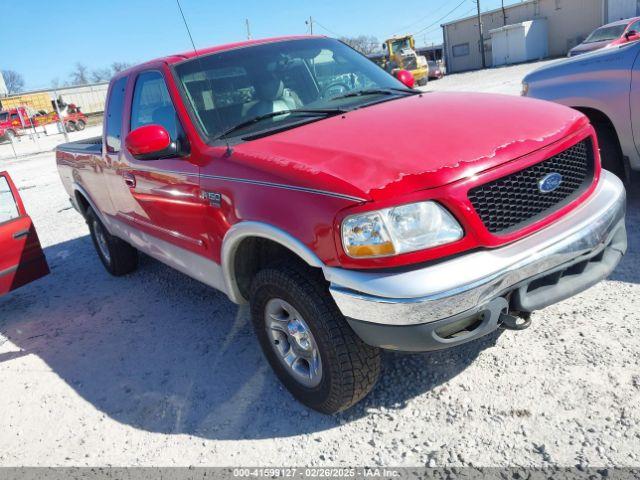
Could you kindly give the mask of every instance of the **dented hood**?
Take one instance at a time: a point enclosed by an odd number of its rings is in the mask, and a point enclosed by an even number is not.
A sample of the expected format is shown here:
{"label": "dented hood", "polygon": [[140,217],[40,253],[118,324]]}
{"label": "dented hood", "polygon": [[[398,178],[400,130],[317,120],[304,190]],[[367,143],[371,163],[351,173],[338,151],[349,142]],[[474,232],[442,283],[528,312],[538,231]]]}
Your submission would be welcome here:
{"label": "dented hood", "polygon": [[239,145],[234,149],[250,164],[288,184],[324,190],[369,199],[378,199],[441,186],[464,178],[530,153],[561,139],[585,126],[588,122],[582,114],[563,106],[531,99],[501,95],[458,93],[426,93],[386,102],[315,122],[293,129]]}

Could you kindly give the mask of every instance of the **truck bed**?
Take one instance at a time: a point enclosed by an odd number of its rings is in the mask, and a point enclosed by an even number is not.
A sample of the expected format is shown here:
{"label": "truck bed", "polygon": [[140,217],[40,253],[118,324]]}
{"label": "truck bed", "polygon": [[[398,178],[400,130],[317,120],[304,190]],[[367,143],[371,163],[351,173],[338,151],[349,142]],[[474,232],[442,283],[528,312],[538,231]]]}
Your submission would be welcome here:
{"label": "truck bed", "polygon": [[56,147],[56,151],[60,151],[64,152],[86,154],[96,154],[100,155],[102,151],[102,137],[98,136],[87,139],[61,144]]}

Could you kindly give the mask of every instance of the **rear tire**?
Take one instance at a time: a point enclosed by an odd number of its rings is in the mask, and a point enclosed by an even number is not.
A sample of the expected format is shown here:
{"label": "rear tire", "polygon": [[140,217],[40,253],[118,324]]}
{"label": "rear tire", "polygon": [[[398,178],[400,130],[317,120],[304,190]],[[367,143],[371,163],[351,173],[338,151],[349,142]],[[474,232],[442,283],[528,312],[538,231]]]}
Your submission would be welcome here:
{"label": "rear tire", "polygon": [[417,80],[417,85],[423,87],[423,86],[427,86],[428,82],[428,79],[424,78]]}
{"label": "rear tire", "polygon": [[17,135],[16,134],[14,130],[7,130],[5,134],[7,139],[11,142],[15,139]]}
{"label": "rear tire", "polygon": [[[279,379],[296,398],[308,407],[326,414],[332,414],[347,409],[362,399],[372,390],[378,379],[380,371],[380,350],[364,343],[351,329],[335,304],[323,282],[302,269],[283,265],[264,269],[257,274],[252,283],[251,292],[251,312],[254,329],[266,357]],[[302,354],[289,365],[286,359],[292,351]],[[310,377],[307,382],[295,368],[295,364]],[[280,329],[269,326],[284,321],[285,328]],[[282,313],[274,314],[274,301],[276,308],[284,306]],[[304,358],[305,350],[311,350],[311,354],[307,351],[309,362]],[[303,335],[302,342],[295,335]]]}
{"label": "rear tire", "polygon": [[138,251],[127,243],[109,233],[93,210],[89,208],[86,215],[86,219],[89,227],[94,246],[99,257],[106,270],[111,274],[115,276],[123,276],[136,270],[138,265]]}
{"label": "rear tire", "polygon": [[75,127],[77,131],[83,131],[86,125],[85,121],[81,120],[78,120],[75,125]]}
{"label": "rear tire", "polygon": [[618,176],[622,180],[626,182],[627,178],[627,174],[625,169],[623,155],[619,143],[616,131],[610,124],[604,123],[595,123],[593,124],[597,134],[602,162],[602,167]]}
{"label": "rear tire", "polygon": [[74,122],[67,122],[65,125],[67,132],[71,132],[76,131],[76,126]]}

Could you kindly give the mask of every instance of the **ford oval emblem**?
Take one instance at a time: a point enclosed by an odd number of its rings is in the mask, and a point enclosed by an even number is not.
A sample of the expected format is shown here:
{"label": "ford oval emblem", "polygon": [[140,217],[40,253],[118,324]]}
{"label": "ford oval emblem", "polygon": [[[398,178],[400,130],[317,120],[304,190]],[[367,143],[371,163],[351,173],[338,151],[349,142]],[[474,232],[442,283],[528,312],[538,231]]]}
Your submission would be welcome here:
{"label": "ford oval emblem", "polygon": [[538,183],[538,188],[540,192],[545,193],[550,193],[558,189],[562,183],[563,179],[562,175],[556,172],[553,172],[543,177]]}

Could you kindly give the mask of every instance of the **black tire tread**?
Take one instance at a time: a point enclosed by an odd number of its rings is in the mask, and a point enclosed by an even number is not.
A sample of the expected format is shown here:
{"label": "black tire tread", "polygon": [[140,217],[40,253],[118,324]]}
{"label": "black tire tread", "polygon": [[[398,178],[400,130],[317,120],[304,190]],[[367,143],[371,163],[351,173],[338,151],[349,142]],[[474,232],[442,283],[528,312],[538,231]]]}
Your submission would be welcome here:
{"label": "black tire tread", "polygon": [[102,223],[93,210],[89,207],[86,214],[86,219],[91,233],[91,237],[98,256],[108,272],[114,276],[124,276],[136,270],[138,266],[139,256],[137,250],[126,242],[117,237],[110,235],[104,226],[102,226],[107,237],[107,241],[111,259],[110,263],[103,257],[98,246],[92,222],[97,221],[102,225]]}
{"label": "black tire tread", "polygon": [[627,181],[623,156],[615,129],[608,123],[597,122],[593,124],[596,131],[601,152],[602,166],[616,175],[623,181]]}

